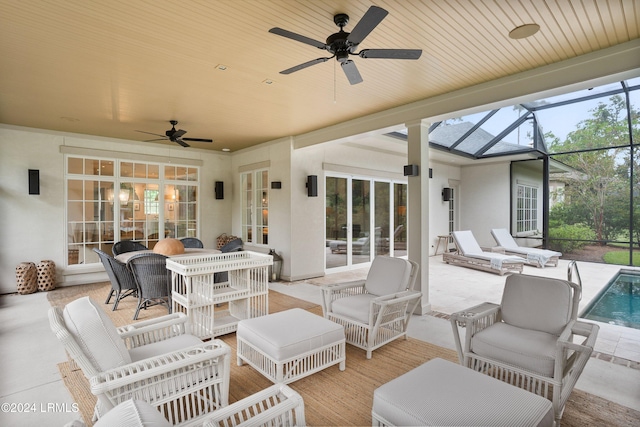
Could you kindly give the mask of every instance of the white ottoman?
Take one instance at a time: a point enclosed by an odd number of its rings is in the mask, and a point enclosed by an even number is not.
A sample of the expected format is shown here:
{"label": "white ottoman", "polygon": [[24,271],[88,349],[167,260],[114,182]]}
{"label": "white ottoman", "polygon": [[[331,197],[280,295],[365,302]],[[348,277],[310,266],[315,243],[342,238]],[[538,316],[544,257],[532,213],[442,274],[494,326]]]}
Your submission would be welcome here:
{"label": "white ottoman", "polygon": [[512,426],[524,427],[529,426],[551,427],[554,423],[554,414],[551,401],[539,396],[454,363],[439,359],[434,359],[381,386],[374,391],[372,415],[374,426]]}
{"label": "white ottoman", "polygon": [[287,384],[338,363],[341,371],[345,369],[346,354],[344,328],[340,325],[302,309],[297,308],[260,317],[239,321],[237,329],[237,362],[239,366],[246,362],[273,382]]}

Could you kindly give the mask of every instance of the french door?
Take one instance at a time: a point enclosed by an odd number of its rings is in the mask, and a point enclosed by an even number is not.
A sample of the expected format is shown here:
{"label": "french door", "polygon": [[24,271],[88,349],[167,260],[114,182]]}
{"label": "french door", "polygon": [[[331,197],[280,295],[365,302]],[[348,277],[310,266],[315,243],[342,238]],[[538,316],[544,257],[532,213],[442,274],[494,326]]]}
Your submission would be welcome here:
{"label": "french door", "polygon": [[393,254],[394,247],[398,248],[395,256],[407,255],[402,245],[402,240],[406,241],[406,184],[358,177],[328,175],[325,182],[326,196],[325,202],[326,218],[325,224],[326,250],[325,269],[337,271],[370,263],[376,255]]}

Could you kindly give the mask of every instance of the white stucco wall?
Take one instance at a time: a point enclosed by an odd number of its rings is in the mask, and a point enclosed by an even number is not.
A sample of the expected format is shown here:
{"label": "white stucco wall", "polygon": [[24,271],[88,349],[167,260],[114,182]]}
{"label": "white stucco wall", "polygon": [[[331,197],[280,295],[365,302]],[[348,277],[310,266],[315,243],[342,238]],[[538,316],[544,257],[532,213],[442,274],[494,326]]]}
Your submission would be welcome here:
{"label": "white stucco wall", "polygon": [[496,246],[490,233],[490,228],[508,228],[510,217],[510,199],[509,162],[494,163],[468,166],[461,167],[459,198],[460,202],[459,210],[460,214],[460,230],[471,230],[480,246]]}
{"label": "white stucco wall", "polygon": [[[88,266],[80,265],[65,269],[66,259],[65,244],[66,240],[64,208],[64,156],[60,151],[60,145],[118,152],[149,154],[149,147],[153,146],[153,155],[174,157],[177,164],[182,158],[203,160],[200,178],[200,237],[207,246],[215,245],[215,237],[231,228],[230,211],[232,200],[226,196],[224,200],[216,200],[214,196],[214,181],[224,181],[226,195],[231,184],[229,155],[194,149],[186,150],[158,144],[147,144],[137,142],[0,125],[0,242],[0,293],[16,292],[15,268],[21,261],[37,262],[46,259],[56,262],[59,286],[103,280],[108,279],[99,264]],[[40,195],[28,195],[28,169],[38,169],[40,173]]]}
{"label": "white stucco wall", "polygon": [[[366,138],[358,141],[358,145],[340,144],[317,145],[295,150],[291,148],[291,139],[288,138],[233,154],[232,169],[234,176],[234,197],[238,196],[240,191],[239,170],[255,164],[269,164],[270,181],[282,181],[281,190],[270,190],[269,202],[269,242],[268,247],[262,246],[244,245],[251,250],[266,251],[273,247],[283,258],[282,278],[286,280],[298,280],[325,275],[325,208],[324,191],[325,177],[328,172],[363,177],[377,177],[402,181],[406,181],[402,173],[402,167],[406,162],[405,156],[375,150],[363,149],[361,144],[366,145]],[[306,181],[308,175],[316,175],[318,179],[318,197],[307,197]],[[233,206],[233,234],[240,234],[240,201]]]}

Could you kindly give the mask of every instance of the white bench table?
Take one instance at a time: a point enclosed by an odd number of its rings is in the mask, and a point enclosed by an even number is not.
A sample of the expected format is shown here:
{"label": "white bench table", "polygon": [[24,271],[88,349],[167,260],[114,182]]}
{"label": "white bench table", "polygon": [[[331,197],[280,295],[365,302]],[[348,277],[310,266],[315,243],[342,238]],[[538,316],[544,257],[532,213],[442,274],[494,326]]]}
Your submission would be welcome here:
{"label": "white bench table", "polygon": [[554,423],[554,414],[551,401],[537,395],[451,362],[435,358],[374,390],[372,414],[372,425],[376,426],[491,426],[552,427]]}
{"label": "white bench table", "polygon": [[237,362],[240,367],[245,361],[274,383],[288,384],[338,363],[341,371],[345,369],[346,354],[344,328],[336,323],[302,309],[297,308],[255,318],[242,320],[238,324],[236,335],[237,341]]}

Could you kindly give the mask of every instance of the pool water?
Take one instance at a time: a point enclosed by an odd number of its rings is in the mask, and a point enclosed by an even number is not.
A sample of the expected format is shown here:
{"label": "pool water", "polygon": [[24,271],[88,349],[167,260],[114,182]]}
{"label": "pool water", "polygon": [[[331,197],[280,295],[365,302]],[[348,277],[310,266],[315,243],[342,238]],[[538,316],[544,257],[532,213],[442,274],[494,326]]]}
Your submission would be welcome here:
{"label": "pool water", "polygon": [[640,271],[621,270],[603,290],[596,297],[583,312],[581,317],[586,319],[638,329],[640,329]]}

